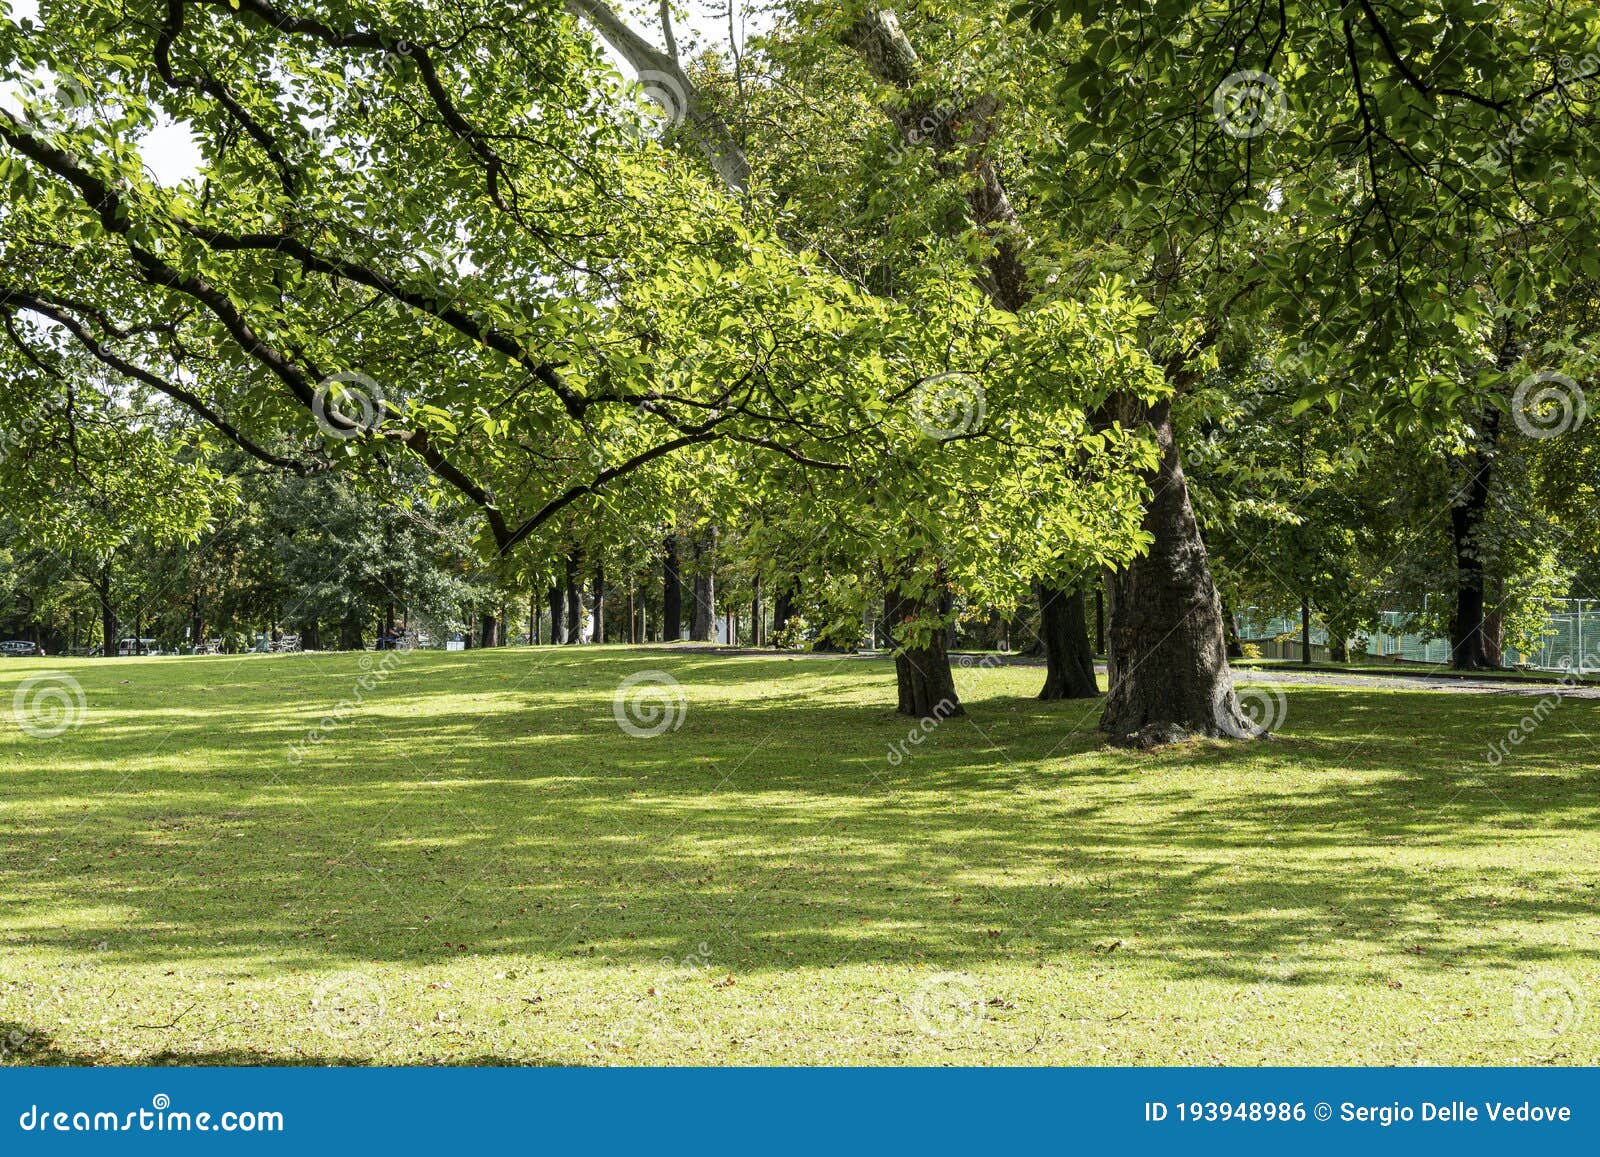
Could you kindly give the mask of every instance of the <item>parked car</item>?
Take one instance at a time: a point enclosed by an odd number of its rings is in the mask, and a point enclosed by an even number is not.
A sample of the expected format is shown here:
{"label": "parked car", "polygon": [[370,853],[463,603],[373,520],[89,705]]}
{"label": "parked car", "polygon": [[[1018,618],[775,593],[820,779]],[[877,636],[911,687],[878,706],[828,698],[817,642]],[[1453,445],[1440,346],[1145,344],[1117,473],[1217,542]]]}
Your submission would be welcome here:
{"label": "parked car", "polygon": [[22,657],[39,656],[44,654],[43,650],[35,643],[23,640],[0,641],[0,656],[7,657]]}

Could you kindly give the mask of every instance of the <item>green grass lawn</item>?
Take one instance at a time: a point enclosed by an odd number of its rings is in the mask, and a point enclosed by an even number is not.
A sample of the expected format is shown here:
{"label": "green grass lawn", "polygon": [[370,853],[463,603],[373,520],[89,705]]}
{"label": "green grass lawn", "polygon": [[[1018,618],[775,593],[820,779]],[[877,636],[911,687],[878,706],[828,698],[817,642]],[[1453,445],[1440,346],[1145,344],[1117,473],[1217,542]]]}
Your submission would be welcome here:
{"label": "green grass lawn", "polygon": [[[1093,706],[1036,703],[1038,669],[959,669],[971,718],[949,720],[891,762],[910,724],[892,712],[892,667],[869,660],[549,648],[397,656],[384,674],[375,655],[0,662],[0,1044],[7,1063],[1600,1064],[1599,701],[1563,702],[1501,766],[1482,757],[1537,701],[1524,696],[1290,686],[1280,739],[1250,744],[1197,743],[1148,755],[1108,749],[1093,731]],[[43,671],[67,671],[81,683],[88,709],[79,726],[54,739],[28,736],[11,720],[14,687]],[[688,700],[680,726],[648,739],[625,734],[613,714],[613,693],[626,674],[670,671]],[[323,725],[367,673],[363,702]]]}

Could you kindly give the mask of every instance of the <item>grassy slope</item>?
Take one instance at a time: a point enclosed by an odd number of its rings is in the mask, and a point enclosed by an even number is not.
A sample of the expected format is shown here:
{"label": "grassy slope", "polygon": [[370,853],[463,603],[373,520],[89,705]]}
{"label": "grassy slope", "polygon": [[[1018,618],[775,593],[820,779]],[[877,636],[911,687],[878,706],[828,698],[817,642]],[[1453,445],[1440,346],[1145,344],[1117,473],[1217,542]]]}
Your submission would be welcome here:
{"label": "grassy slope", "polygon": [[[1600,1063],[1597,760],[1600,702],[1564,703],[1501,768],[1481,756],[1534,702],[1505,696],[1293,686],[1281,740],[1136,756],[1101,747],[1090,707],[1034,702],[1036,669],[959,671],[972,718],[946,722],[897,767],[885,755],[908,724],[891,713],[892,670],[872,661],[663,654],[594,649],[411,655],[297,766],[287,750],[355,686],[358,655],[0,663],[0,1051],[27,1062],[422,1063]],[[59,740],[29,739],[3,718],[19,679],[45,669],[71,671],[87,689],[88,720]],[[612,717],[612,691],[627,672],[670,669],[690,696],[684,726],[651,740],[625,736]],[[1556,1036],[1530,1030],[1570,993],[1587,1015]]]}

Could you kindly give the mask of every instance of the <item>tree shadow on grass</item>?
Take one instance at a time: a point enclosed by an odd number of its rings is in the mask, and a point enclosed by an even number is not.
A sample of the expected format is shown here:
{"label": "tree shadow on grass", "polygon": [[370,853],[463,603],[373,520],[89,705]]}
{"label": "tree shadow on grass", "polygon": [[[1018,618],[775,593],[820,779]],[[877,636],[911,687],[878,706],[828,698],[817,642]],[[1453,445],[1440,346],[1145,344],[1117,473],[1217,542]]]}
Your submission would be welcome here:
{"label": "tree shadow on grass", "polygon": [[[1499,698],[1288,687],[1286,736],[1263,744],[1191,744],[1145,755],[1109,749],[1092,730],[1095,710],[1008,694],[973,694],[968,718],[946,721],[910,744],[913,723],[862,697],[863,665],[747,658],[560,652],[522,672],[523,652],[486,655],[475,665],[422,656],[384,681],[316,744],[303,737],[358,666],[321,659],[280,660],[286,679],[316,678],[316,690],[240,682],[187,715],[161,711],[162,686],[110,695],[101,719],[49,746],[13,745],[4,774],[12,822],[0,834],[12,916],[35,946],[73,957],[101,944],[101,963],[135,968],[187,957],[271,958],[284,971],[511,956],[639,966],[715,944],[718,957],[747,972],[912,960],[945,968],[1099,953],[1119,941],[1174,977],[1283,983],[1278,957],[1316,958],[1332,978],[1375,979],[1380,968],[1349,946],[1399,953],[1420,945],[1443,962],[1481,953],[1484,928],[1587,918],[1594,910],[1593,886],[1572,888],[1572,865],[1540,866],[1522,851],[1561,831],[1593,831],[1600,771],[1572,759],[1600,717],[1598,705],[1570,702],[1544,722],[1515,761],[1491,766],[1480,753],[1527,709]],[[679,725],[640,739],[618,728],[612,692],[626,673],[669,669],[683,686],[687,710]],[[1509,969],[1550,957],[1550,949],[1503,944],[1486,964]],[[796,700],[799,679],[839,695]]]}

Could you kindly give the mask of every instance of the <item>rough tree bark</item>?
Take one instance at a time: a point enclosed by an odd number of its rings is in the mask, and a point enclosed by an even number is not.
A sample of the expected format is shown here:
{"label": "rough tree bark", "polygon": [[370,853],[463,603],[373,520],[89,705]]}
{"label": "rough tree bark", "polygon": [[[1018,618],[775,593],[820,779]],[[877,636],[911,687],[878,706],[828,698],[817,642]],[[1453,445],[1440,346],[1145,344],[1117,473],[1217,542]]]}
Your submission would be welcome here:
{"label": "rough tree bark", "polygon": [[1233,688],[1219,600],[1191,504],[1171,421],[1169,400],[1147,407],[1122,397],[1120,421],[1146,421],[1156,436],[1161,457],[1147,481],[1153,494],[1144,511],[1143,528],[1154,540],[1149,552],[1107,579],[1109,691],[1100,726],[1118,743],[1148,747],[1196,735],[1243,738],[1260,735],[1260,730],[1243,715]]}
{"label": "rough tree bark", "polygon": [[772,632],[777,635],[785,631],[794,612],[794,581],[790,580],[779,588],[775,596],[773,613]]}
{"label": "rough tree bark", "polygon": [[1065,592],[1040,585],[1038,589],[1041,611],[1040,636],[1046,659],[1047,679],[1038,697],[1043,700],[1098,698],[1100,694],[1086,625],[1086,601],[1081,590]]}
{"label": "rough tree bark", "polygon": [[751,630],[751,645],[758,648],[764,646],[766,641],[761,578],[756,576],[753,583]]}
{"label": "rough tree bark", "polygon": [[939,616],[942,608],[934,602],[908,594],[891,582],[886,588],[884,614],[896,647],[897,712],[920,719],[946,717],[964,714],[954,683],[943,629],[923,630],[927,641],[908,646],[910,624]]}
{"label": "rough tree bark", "polygon": [[593,625],[592,642],[598,644],[605,643],[604,610],[605,578],[603,565],[596,565],[592,583]]}
{"label": "rough tree bark", "polygon": [[1242,644],[1238,636],[1234,617],[1228,603],[1219,597],[1219,603],[1222,614],[1225,634],[1226,648],[1226,655],[1229,660],[1240,659],[1244,657]]}
{"label": "rough tree bark", "polygon": [[582,620],[583,616],[582,593],[582,553],[575,551],[567,557],[565,565],[565,586],[567,630],[566,643],[571,644],[579,644],[582,640]]}
{"label": "rough tree bark", "polygon": [[95,589],[101,612],[101,623],[103,635],[102,657],[116,657],[119,649],[119,632],[120,626],[112,598],[111,589],[113,574],[113,564],[108,560],[96,576]]}
{"label": "rough tree bark", "polygon": [[691,641],[708,642],[712,640],[715,618],[715,599],[714,556],[716,537],[715,529],[711,528],[703,535],[696,538],[692,546],[693,566],[693,588],[694,604],[692,610],[690,636]]}
{"label": "rough tree bark", "polygon": [[564,595],[562,589],[559,585],[553,585],[548,592],[548,599],[552,623],[549,643],[553,645],[559,645],[564,642],[563,627],[563,605]]}
{"label": "rough tree bark", "polygon": [[682,583],[678,551],[678,538],[674,535],[667,535],[664,542],[663,585],[663,615],[662,642],[676,642],[682,639]]}
{"label": "rough tree bark", "polygon": [[1468,462],[1468,477],[1457,494],[1451,509],[1451,533],[1456,572],[1455,604],[1450,629],[1453,668],[1460,670],[1498,669],[1501,665],[1501,652],[1490,645],[1487,630],[1486,574],[1480,539],[1489,508],[1495,447],[1500,425],[1498,409],[1489,406],[1481,423],[1480,439]]}
{"label": "rough tree bark", "polygon": [[1505,584],[1503,578],[1495,578],[1492,582],[1487,599],[1488,603],[1483,622],[1482,635],[1486,651],[1491,655],[1496,656],[1503,664],[1504,642],[1505,637],[1503,608],[1505,597]]}
{"label": "rough tree bark", "polygon": [[[1488,513],[1501,424],[1501,408],[1491,405],[1485,407],[1473,451],[1467,462],[1467,478],[1454,497],[1451,510],[1452,543],[1456,567],[1456,597],[1450,628],[1453,668],[1464,670],[1495,669],[1502,667],[1501,628],[1496,607],[1488,606],[1488,585],[1482,536]],[[1522,358],[1523,342],[1508,325],[1500,329],[1494,368],[1504,379]]]}

